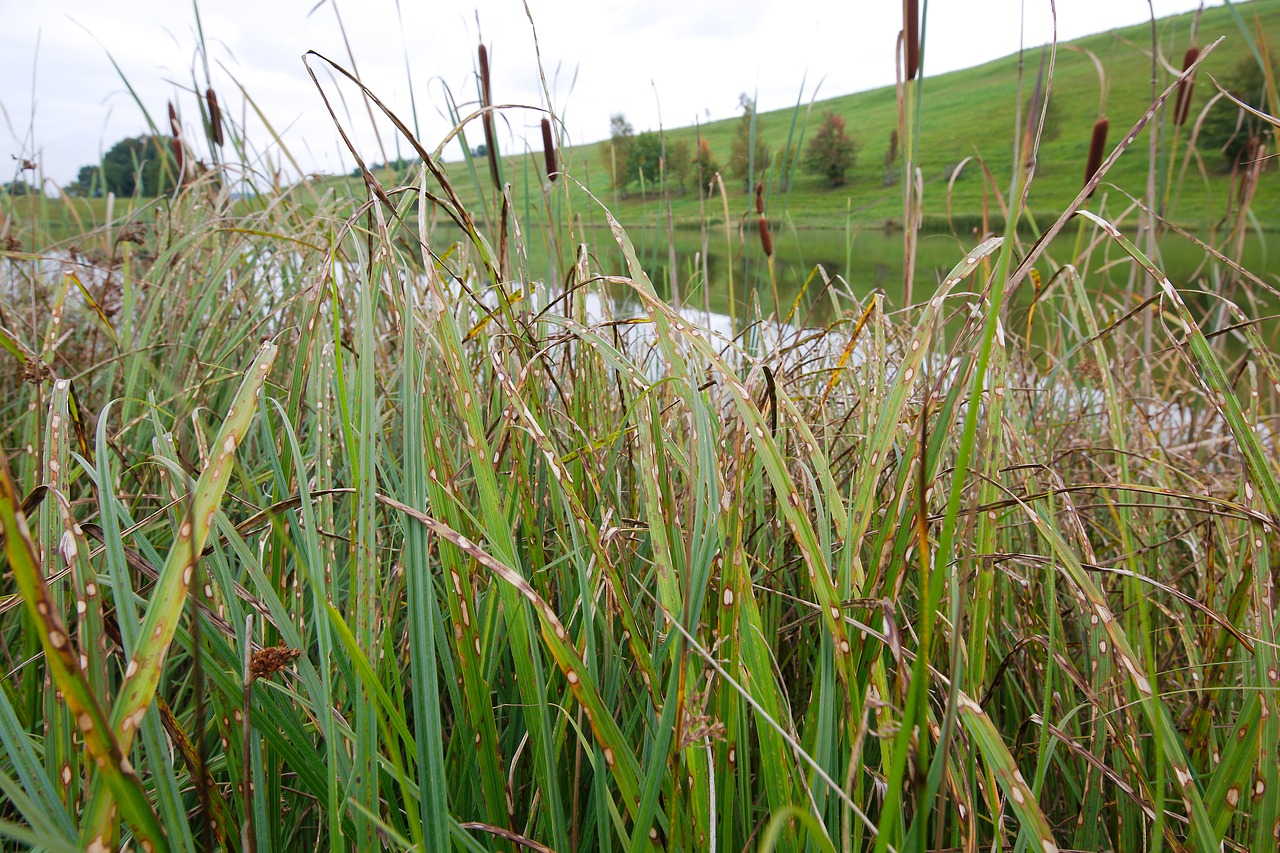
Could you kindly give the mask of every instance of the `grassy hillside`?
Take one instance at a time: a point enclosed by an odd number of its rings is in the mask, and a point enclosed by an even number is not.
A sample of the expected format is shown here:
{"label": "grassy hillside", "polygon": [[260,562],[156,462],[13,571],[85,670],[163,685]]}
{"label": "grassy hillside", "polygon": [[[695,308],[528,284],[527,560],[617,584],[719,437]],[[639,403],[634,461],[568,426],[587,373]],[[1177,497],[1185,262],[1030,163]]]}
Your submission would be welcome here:
{"label": "grassy hillside", "polygon": [[[1051,121],[1042,144],[1030,203],[1033,210],[1056,211],[1065,206],[1080,189],[1092,126],[1099,113],[1100,83],[1093,61],[1076,47],[1091,51],[1102,62],[1108,80],[1104,111],[1111,121],[1110,145],[1114,145],[1151,103],[1151,27],[1140,25],[1088,37],[1059,47],[1051,94]],[[977,67],[925,79],[918,162],[925,178],[925,215],[945,215],[947,183],[955,166],[968,157],[982,158],[997,178],[1000,192],[1007,193],[1019,89],[1019,57],[1013,55]],[[826,110],[840,114],[862,147],[846,188],[829,191],[819,177],[801,174],[794,184],[787,211],[799,224],[843,222],[849,206],[859,221],[902,220],[900,188],[884,186],[883,158],[892,132],[897,126],[897,105],[893,86],[815,102],[808,123],[814,129]],[[1196,42],[1203,47],[1223,35],[1227,40],[1204,62],[1193,96],[1193,118],[1215,91],[1206,74],[1220,78],[1249,54],[1249,48],[1227,8],[1215,7],[1202,13]],[[1187,224],[1204,225],[1222,212],[1228,181],[1219,156],[1205,151],[1206,180],[1193,169],[1170,216]],[[1147,181],[1147,130],[1107,178],[1109,182],[1140,197]],[[1191,42],[1194,13],[1161,19],[1157,27],[1161,55],[1180,70],[1183,52]],[[955,213],[974,214],[983,204],[980,167],[971,161],[955,184],[952,202]],[[1256,22],[1273,43],[1280,37],[1280,2],[1238,4],[1237,9],[1251,26]],[[792,121],[792,110],[761,113],[757,130],[776,153],[785,145]],[[729,120],[706,125],[702,130],[722,164],[727,161],[739,121]],[[601,189],[603,156],[599,144],[575,149],[570,163],[589,175],[592,189]],[[1257,198],[1259,211],[1276,210],[1280,199],[1280,183],[1263,180]],[[1042,52],[1036,49],[1026,53],[1023,102],[1029,101]],[[686,221],[697,217],[696,196],[675,199],[676,216]],[[636,199],[621,203],[624,218],[635,218],[645,203]],[[692,127],[670,132],[669,139],[694,138]],[[732,199],[736,208],[746,210],[749,199],[743,193]],[[1158,79],[1161,91],[1174,76],[1162,68]],[[1158,133],[1170,133],[1171,122],[1153,125]],[[740,181],[728,181],[727,187],[741,189]],[[782,202],[775,190],[774,206]]]}
{"label": "grassy hillside", "polygon": [[[927,221],[946,215],[948,182],[960,161],[974,157],[959,174],[952,192],[952,211],[967,220],[981,213],[984,200],[980,158],[998,181],[994,193],[1007,194],[1019,93],[1019,56],[1011,55],[984,65],[924,79],[918,164],[925,180],[924,209]],[[1066,205],[1080,189],[1092,127],[1103,101],[1098,71],[1085,49],[1101,60],[1106,76],[1105,113],[1111,121],[1110,145],[1114,145],[1151,103],[1151,26],[1144,24],[1094,35],[1059,46],[1052,85],[1050,119],[1040,151],[1030,204],[1032,211],[1057,211]],[[827,110],[841,115],[862,148],[845,187],[830,190],[820,177],[798,172],[788,195],[780,190],[776,165],[768,175],[771,216],[788,216],[799,226],[842,226],[848,217],[863,225],[902,222],[901,187],[885,185],[884,155],[898,119],[894,86],[819,101],[796,116],[794,109],[760,113],[757,132],[777,155],[786,143],[796,117],[795,140],[815,129]],[[1182,151],[1194,118],[1216,90],[1207,76],[1223,77],[1251,52],[1228,8],[1215,6],[1201,14],[1195,43],[1204,47],[1223,35],[1227,39],[1205,61],[1193,93],[1192,118],[1177,140]],[[564,155],[565,169],[613,206],[629,225],[665,216],[665,205],[654,193],[643,199],[634,184],[628,199],[614,193],[607,176],[606,142],[575,147]],[[1204,174],[1193,165],[1167,214],[1178,223],[1203,228],[1222,216],[1230,178],[1218,153],[1203,151]],[[1147,181],[1149,128],[1107,178],[1120,189],[1141,197]],[[517,210],[540,194],[541,151],[525,157],[506,158],[506,178],[512,183]],[[1193,13],[1158,20],[1160,56],[1180,70],[1184,50],[1192,43]],[[1237,10],[1250,27],[1257,26],[1272,43],[1280,39],[1280,2],[1237,3]],[[724,168],[740,121],[729,118],[700,128]],[[696,223],[700,214],[693,180],[684,193],[672,192],[672,209],[678,225]],[[1257,211],[1269,227],[1268,212],[1280,209],[1280,183],[1267,179],[1258,187]],[[732,218],[748,210],[752,202],[741,181],[726,177]],[[1021,102],[1029,102],[1043,50],[1027,50]],[[477,189],[463,163],[449,168],[465,202],[474,203]],[[668,130],[668,142],[697,139],[694,127]],[[722,220],[720,200],[707,206],[708,221]],[[487,167],[477,162],[478,182],[490,193]],[[1161,91],[1175,76],[1162,66],[1158,80]],[[1150,126],[1165,137],[1172,132],[1172,120]],[[344,179],[335,184],[354,189],[358,182]],[[1165,182],[1167,162],[1162,162],[1158,180]],[[998,204],[989,196],[987,202],[994,213]],[[1161,150],[1166,158],[1170,146],[1162,141]],[[1117,195],[1111,205],[1125,204]]]}

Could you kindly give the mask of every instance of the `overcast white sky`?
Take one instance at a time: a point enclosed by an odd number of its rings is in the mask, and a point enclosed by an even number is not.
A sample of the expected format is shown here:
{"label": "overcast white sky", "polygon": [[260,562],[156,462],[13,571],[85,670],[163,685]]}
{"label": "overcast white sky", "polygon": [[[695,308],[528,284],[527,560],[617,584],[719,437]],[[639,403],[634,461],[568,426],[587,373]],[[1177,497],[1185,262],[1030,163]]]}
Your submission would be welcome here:
{"label": "overcast white sky", "polygon": [[[821,81],[820,98],[893,83],[895,38],[901,25],[901,5],[888,0],[528,0],[554,105],[575,143],[607,137],[609,113],[623,111],[638,131],[658,127],[658,104],[666,127],[734,115],[739,93],[758,90],[761,110],[789,107]],[[348,65],[338,13],[363,80],[408,121],[411,111],[407,73],[411,72],[422,135],[432,148],[451,126],[443,114],[445,85],[459,102],[475,102],[475,49],[481,33],[490,50],[495,102],[543,105],[532,29],[521,0],[399,0],[328,0],[312,10],[316,0],[224,0],[199,4],[214,87],[238,118],[246,111],[236,83],[244,86],[306,170],[349,171],[352,166],[300,57],[310,48]],[[110,53],[157,121],[165,124],[165,102],[173,98],[193,134],[200,124],[191,81],[206,82],[198,60],[195,15],[191,3],[158,0],[0,0],[0,178],[15,175],[13,155],[37,159],[48,177],[65,183],[115,141],[146,129],[141,113],[108,58]],[[1018,50],[1024,4],[1018,0],[933,0],[926,18],[925,74],[974,65]],[[1059,38],[1066,39],[1148,19],[1147,0],[1057,0]],[[1026,0],[1025,44],[1038,46],[1051,38],[1048,0]],[[362,106],[348,93],[350,127],[368,162],[382,159]],[[541,119],[536,112],[512,111],[499,133],[522,136]],[[1196,9],[1198,0],[1152,0],[1157,15]],[[266,149],[267,137],[249,110],[250,136]],[[322,72],[319,77],[332,92],[334,83]],[[470,144],[483,140],[476,124]]]}

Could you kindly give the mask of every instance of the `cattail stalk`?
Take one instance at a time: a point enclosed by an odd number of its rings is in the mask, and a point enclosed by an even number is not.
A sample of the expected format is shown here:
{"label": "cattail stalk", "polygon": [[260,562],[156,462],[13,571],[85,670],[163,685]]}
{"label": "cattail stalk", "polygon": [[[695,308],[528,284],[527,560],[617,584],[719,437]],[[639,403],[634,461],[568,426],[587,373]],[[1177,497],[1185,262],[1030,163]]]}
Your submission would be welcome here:
{"label": "cattail stalk", "polygon": [[220,106],[215,91],[211,87],[206,90],[206,97],[209,113],[210,140],[216,147],[222,147],[224,143]]}
{"label": "cattail stalk", "polygon": [[177,170],[178,182],[182,182],[184,170],[184,153],[181,138],[181,126],[173,102],[168,102],[168,112],[171,129],[171,147]]}
{"label": "cattail stalk", "polygon": [[478,50],[481,92],[481,106],[485,111],[482,119],[485,138],[486,152],[489,162],[491,177],[496,187],[501,185],[500,173],[495,144],[496,135],[492,110],[491,80],[489,64],[486,47],[481,43]]}
{"label": "cattail stalk", "polygon": [[767,259],[773,256],[773,243],[768,223],[765,216],[761,214],[758,219],[758,227],[762,249]]}
{"label": "cattail stalk", "polygon": [[[1194,83],[1194,75],[1189,77],[1184,76],[1180,82],[1177,94],[1174,118],[1175,126],[1180,127],[1184,124],[1188,116]],[[1183,67],[1183,76],[1198,58],[1200,52],[1198,46],[1192,46],[1185,52]]]}
{"label": "cattail stalk", "polygon": [[919,62],[919,0],[903,0],[903,29],[905,60],[905,76],[908,81],[915,79],[918,72]]}
{"label": "cattail stalk", "polygon": [[757,183],[755,190],[755,204],[757,214],[763,216],[764,212],[763,191],[763,181]]}
{"label": "cattail stalk", "polygon": [[[1104,157],[1109,126],[1109,119],[1104,116],[1097,120],[1093,128],[1084,180],[1086,186],[1091,182],[1101,165]],[[1088,195],[1092,197],[1092,189]]]}
{"label": "cattail stalk", "polygon": [[544,149],[547,180],[555,181],[559,173],[553,135],[550,120],[544,117],[541,121],[541,127]]}

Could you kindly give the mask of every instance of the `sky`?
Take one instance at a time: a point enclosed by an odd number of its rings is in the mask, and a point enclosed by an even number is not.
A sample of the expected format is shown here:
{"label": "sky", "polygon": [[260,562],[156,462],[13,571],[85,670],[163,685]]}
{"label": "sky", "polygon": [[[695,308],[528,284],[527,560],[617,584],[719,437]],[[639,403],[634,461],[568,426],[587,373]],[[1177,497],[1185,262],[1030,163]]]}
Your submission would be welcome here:
{"label": "sky", "polygon": [[[761,110],[789,108],[802,98],[835,96],[891,84],[902,6],[891,0],[526,0],[473,0],[464,3],[406,0],[226,0],[197,5],[207,48],[208,76],[198,51],[196,4],[151,0],[0,0],[0,179],[16,176],[19,158],[37,161],[45,178],[64,184],[118,139],[146,131],[144,114],[128,87],[167,133],[166,101],[175,102],[189,137],[199,137],[200,118],[194,92],[209,82],[254,143],[248,166],[263,175],[282,167],[286,179],[297,175],[254,110],[259,109],[303,172],[349,172],[354,166],[302,58],[311,49],[359,73],[361,79],[433,149],[453,127],[445,106],[451,96],[465,115],[476,107],[476,47],[482,38],[489,50],[494,103],[546,107],[547,99],[539,74],[539,55],[551,104],[572,144],[607,137],[611,113],[623,112],[637,131],[731,117],[743,92],[756,95]],[[1054,34],[1049,0],[933,0],[925,14],[924,74],[967,67],[1048,42]],[[324,61],[308,61],[366,163],[396,157],[395,134],[383,120],[377,134],[356,90],[339,84]],[[1150,19],[1148,0],[1057,0],[1057,35],[1064,40]],[[498,129],[500,150],[540,147],[537,110],[504,110]],[[1197,0],[1151,0],[1157,16],[1196,9]],[[472,146],[483,140],[478,122],[469,126]]]}

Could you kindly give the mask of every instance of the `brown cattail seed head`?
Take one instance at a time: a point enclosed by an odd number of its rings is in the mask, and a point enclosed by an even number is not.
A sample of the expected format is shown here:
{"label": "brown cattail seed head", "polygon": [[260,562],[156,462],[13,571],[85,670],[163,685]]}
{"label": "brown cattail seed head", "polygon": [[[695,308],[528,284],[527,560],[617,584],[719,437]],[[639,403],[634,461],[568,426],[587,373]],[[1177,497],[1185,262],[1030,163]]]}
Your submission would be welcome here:
{"label": "brown cattail seed head", "polygon": [[541,126],[546,166],[546,174],[549,181],[554,181],[558,175],[557,161],[551,125],[549,118],[542,118]]}
{"label": "brown cattail seed head", "polygon": [[180,135],[181,129],[175,107],[171,101],[168,104],[168,113],[171,130],[171,138],[170,143],[180,183],[184,170],[184,154]]}
{"label": "brown cattail seed head", "polygon": [[763,215],[760,215],[758,221],[759,232],[762,249],[767,258],[771,257],[773,253],[773,243],[767,220]]}
{"label": "brown cattail seed head", "polygon": [[491,103],[491,83],[489,66],[486,46],[480,43],[478,50],[478,58],[480,75],[482,106],[489,106]]}
{"label": "brown cattail seed head", "polygon": [[[1185,77],[1180,81],[1176,101],[1174,120],[1175,126],[1181,127],[1186,121],[1189,111],[1195,76]],[[1185,52],[1183,67],[1183,75],[1197,61],[1200,52],[1198,46],[1192,46]]]}
{"label": "brown cattail seed head", "polygon": [[918,73],[919,61],[919,0],[903,0],[903,30],[905,61],[905,78],[909,81],[914,79]]}
{"label": "brown cattail seed head", "polygon": [[755,187],[755,204],[757,214],[764,215],[763,189],[763,183],[761,180]]}
{"label": "brown cattail seed head", "polygon": [[1092,134],[1084,180],[1084,184],[1088,185],[1100,167],[1104,156],[1109,125],[1109,121],[1105,116],[1098,119],[1095,123]]}
{"label": "brown cattail seed head", "polygon": [[1250,165],[1257,159],[1261,144],[1260,138],[1256,135],[1250,136],[1240,154],[1239,163],[1242,165]]}
{"label": "brown cattail seed head", "polygon": [[220,106],[216,94],[212,88],[207,88],[206,97],[209,112],[210,132],[210,140],[216,146],[221,147],[224,143]]}
{"label": "brown cattail seed head", "polygon": [[486,151],[489,163],[491,176],[495,185],[500,185],[500,172],[498,166],[497,152],[494,145],[496,135],[493,115],[489,108],[492,106],[491,81],[489,64],[486,47],[480,43],[478,50],[478,57],[481,92],[481,107],[485,110],[482,120],[485,137]]}

